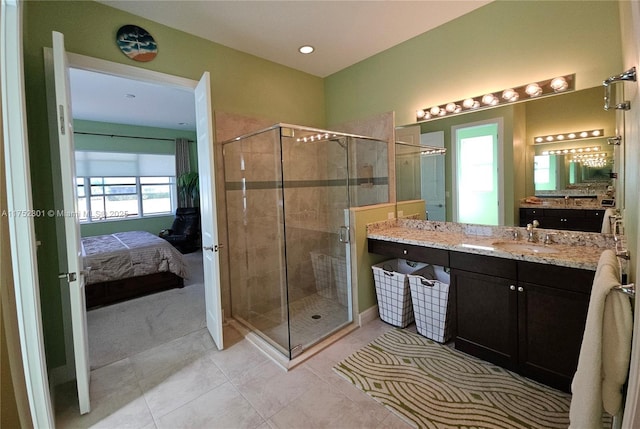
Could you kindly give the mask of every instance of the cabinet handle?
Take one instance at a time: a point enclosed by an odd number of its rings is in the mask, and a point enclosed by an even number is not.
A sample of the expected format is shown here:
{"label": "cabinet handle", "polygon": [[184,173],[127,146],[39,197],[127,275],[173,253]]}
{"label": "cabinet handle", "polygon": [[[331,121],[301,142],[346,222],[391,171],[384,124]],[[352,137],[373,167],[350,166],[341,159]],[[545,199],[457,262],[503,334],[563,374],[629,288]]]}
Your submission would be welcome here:
{"label": "cabinet handle", "polygon": [[512,290],[512,291],[516,290],[516,286],[514,285],[510,285],[510,290]]}
{"label": "cabinet handle", "polygon": [[525,289],[521,286],[518,287],[518,292],[523,292],[524,290]]}

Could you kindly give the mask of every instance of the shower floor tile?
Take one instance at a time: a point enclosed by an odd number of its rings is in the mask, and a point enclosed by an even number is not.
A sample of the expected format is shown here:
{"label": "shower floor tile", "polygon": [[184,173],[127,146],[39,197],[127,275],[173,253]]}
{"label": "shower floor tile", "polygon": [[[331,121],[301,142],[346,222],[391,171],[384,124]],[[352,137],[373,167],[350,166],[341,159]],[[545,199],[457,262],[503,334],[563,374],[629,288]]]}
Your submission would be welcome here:
{"label": "shower floor tile", "polygon": [[[348,308],[331,299],[326,298],[317,294],[313,294],[292,302],[290,306],[291,346],[301,345],[306,347],[316,342],[328,333],[345,324],[349,321]],[[282,313],[281,309],[276,309],[263,314],[252,314],[248,322],[261,332],[287,350],[289,345],[289,337],[286,319],[286,313]]]}

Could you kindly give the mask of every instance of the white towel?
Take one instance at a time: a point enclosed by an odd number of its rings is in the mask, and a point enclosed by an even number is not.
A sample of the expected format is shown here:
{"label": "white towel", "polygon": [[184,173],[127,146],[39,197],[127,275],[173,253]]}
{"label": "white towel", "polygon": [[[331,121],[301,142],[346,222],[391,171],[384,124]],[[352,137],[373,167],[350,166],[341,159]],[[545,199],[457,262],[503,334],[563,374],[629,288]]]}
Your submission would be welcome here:
{"label": "white towel", "polygon": [[572,399],[570,409],[570,429],[602,429],[602,407],[610,414],[616,414],[620,408],[622,396],[621,390],[627,375],[631,338],[631,329],[632,323],[631,308],[628,297],[616,292],[609,294],[611,288],[620,284],[620,271],[617,258],[613,250],[605,250],[599,260],[592,288],[577,370],[572,383]]}
{"label": "white towel", "polygon": [[612,216],[613,218],[616,214],[616,213],[615,209],[611,208],[607,208],[604,213],[603,218],[601,230],[601,233],[606,234],[611,234],[614,232],[613,229],[613,221]]}
{"label": "white towel", "polygon": [[623,393],[623,386],[627,379],[630,361],[633,319],[631,303],[629,297],[618,292],[608,294],[605,303],[603,326],[602,355],[602,396],[603,406],[606,412],[614,416],[621,410]]}

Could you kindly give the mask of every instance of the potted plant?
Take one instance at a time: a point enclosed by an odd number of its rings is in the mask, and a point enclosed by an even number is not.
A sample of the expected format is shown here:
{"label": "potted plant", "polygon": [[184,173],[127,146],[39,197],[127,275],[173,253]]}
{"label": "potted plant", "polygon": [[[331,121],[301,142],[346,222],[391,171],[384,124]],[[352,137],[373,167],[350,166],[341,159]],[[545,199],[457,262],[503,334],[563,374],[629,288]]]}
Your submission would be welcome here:
{"label": "potted plant", "polygon": [[177,186],[179,194],[179,206],[184,207],[194,207],[198,205],[199,201],[199,176],[197,172],[188,172],[190,173],[185,173],[179,176],[177,180]]}

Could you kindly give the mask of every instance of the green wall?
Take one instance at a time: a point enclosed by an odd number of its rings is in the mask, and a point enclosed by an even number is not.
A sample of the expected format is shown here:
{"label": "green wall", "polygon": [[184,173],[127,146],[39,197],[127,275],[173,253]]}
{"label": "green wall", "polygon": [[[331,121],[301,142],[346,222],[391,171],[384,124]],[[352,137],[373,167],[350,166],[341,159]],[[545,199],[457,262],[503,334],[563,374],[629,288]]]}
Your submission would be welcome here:
{"label": "green wall", "polygon": [[[264,118],[277,122],[286,122],[324,128],[324,83],[322,79],[237,51],[110,7],[91,1],[24,1],[24,62],[30,156],[34,206],[38,208],[54,208],[54,195],[45,84],[43,48],[52,46],[52,30],[64,33],[67,51],[196,80],[206,71],[211,72],[211,92],[213,109],[233,113]],[[58,266],[57,235],[55,219],[35,218],[36,236],[42,243],[38,250],[38,260],[45,346],[48,366],[52,368],[65,364],[61,298],[57,276]],[[121,53],[114,41],[117,30],[124,24],[139,25],[151,33],[159,44],[159,53],[153,61],[145,63],[133,61]]]}
{"label": "green wall", "polygon": [[561,75],[576,73],[576,88],[582,89],[601,85],[603,79],[622,70],[620,28],[617,1],[507,1],[497,0],[450,22],[325,78],[327,122],[329,126],[390,110],[395,111],[397,124],[415,123],[415,110],[422,108]]}

